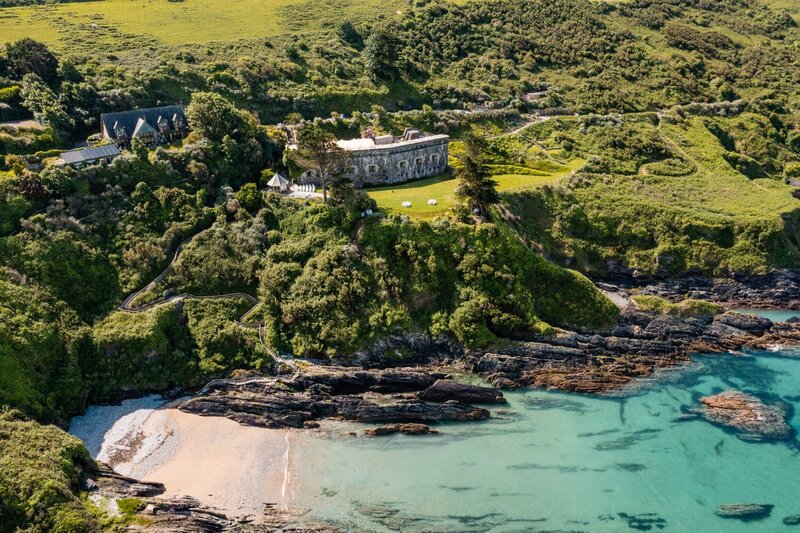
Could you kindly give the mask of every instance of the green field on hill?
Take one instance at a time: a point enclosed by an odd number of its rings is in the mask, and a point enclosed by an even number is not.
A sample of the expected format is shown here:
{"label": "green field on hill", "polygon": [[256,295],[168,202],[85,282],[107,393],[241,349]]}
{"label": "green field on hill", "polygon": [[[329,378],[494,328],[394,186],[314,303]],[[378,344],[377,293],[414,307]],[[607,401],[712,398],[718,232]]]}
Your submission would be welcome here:
{"label": "green field on hill", "polygon": [[335,26],[337,20],[346,18],[357,20],[383,14],[388,15],[401,11],[406,6],[402,1],[354,0],[333,1],[293,0],[187,0],[175,2],[166,0],[99,0],[87,2],[74,2],[24,7],[0,8],[0,42],[11,42],[24,37],[30,37],[58,48],[77,52],[90,53],[97,44],[113,45],[118,41],[121,48],[129,48],[131,44],[147,46],[149,38],[168,45],[196,44],[214,41],[231,41],[318,30]]}
{"label": "green field on hill", "polygon": [[[432,218],[446,215],[448,210],[454,205],[457,180],[449,176],[437,176],[406,184],[368,189],[369,194],[377,203],[380,208],[391,213],[405,214],[418,218]],[[494,175],[498,190],[507,192],[527,189],[556,182],[566,175],[581,167],[586,162],[581,159],[575,159],[554,172],[540,172],[532,174],[520,173],[506,173]],[[436,200],[436,205],[427,204],[430,199]],[[412,205],[405,208],[402,204],[407,201]],[[522,172],[536,172],[531,170],[521,169]]]}
{"label": "green field on hill", "polygon": [[666,120],[656,124],[645,116],[624,118],[620,124],[589,126],[575,119],[562,119],[533,127],[518,136],[503,140],[506,149],[538,138],[540,142],[552,143],[556,137],[565,139],[589,162],[566,183],[561,181],[559,188],[503,195],[509,221],[529,242],[555,259],[575,261],[575,266],[584,271],[603,271],[620,257],[629,266],[645,272],[670,271],[714,272],[721,275],[729,271],[766,271],[769,267],[795,265],[799,248],[793,237],[800,213],[797,200],[792,196],[793,188],[774,175],[774,169],[780,167],[775,158],[785,157],[777,145],[772,152],[761,153],[760,139],[770,136],[770,123],[747,113],[733,118],[690,117],[677,123]]}

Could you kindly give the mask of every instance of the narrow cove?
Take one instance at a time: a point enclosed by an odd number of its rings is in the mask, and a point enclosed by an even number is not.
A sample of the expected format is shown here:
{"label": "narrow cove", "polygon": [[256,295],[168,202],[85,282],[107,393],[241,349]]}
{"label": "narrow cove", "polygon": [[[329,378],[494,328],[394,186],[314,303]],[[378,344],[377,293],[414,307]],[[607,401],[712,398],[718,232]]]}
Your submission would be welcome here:
{"label": "narrow cove", "polygon": [[[663,373],[658,380],[644,382],[638,394],[619,399],[533,390],[506,391],[507,405],[491,408],[492,418],[485,422],[436,425],[441,434],[426,436],[363,437],[365,425],[326,420],[319,430],[270,430],[240,426],[228,420],[178,413],[193,429],[180,426],[128,471],[148,480],[166,482],[168,494],[187,494],[236,514],[255,514],[263,502],[278,504],[306,524],[328,523],[345,529],[375,531],[522,531],[555,530],[584,531],[656,530],[697,531],[773,531],[785,528],[781,518],[800,513],[794,494],[800,472],[794,442],[754,443],[700,419],[684,420],[687,408],[699,406],[699,397],[730,389],[743,390],[771,403],[782,401],[792,405],[790,424],[798,430],[800,361],[787,352],[696,358],[693,366]],[[85,417],[95,417],[92,424],[73,423],[72,432],[85,439],[96,456],[99,432],[87,433],[86,427],[109,427],[117,419],[135,434],[144,426],[133,402],[128,408],[92,407]],[[763,503],[775,506],[770,518],[745,523],[716,517],[716,506],[731,503]],[[172,472],[169,479],[157,477],[159,473]]]}

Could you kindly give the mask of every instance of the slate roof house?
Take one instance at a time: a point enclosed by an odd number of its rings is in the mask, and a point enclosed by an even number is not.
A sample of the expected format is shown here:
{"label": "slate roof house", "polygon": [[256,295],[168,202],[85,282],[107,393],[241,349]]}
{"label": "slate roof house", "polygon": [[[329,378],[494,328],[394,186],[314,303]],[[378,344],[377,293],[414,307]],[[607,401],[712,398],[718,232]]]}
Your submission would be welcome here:
{"label": "slate roof house", "polygon": [[133,138],[139,138],[148,146],[156,145],[174,141],[183,138],[188,131],[188,126],[183,107],[179,105],[166,106],[102,114],[101,119],[103,137],[112,140],[119,146],[129,146]]}
{"label": "slate roof house", "polygon": [[121,151],[115,144],[106,145],[62,152],[59,159],[65,164],[78,168],[88,165],[103,163],[109,163],[121,154]]}

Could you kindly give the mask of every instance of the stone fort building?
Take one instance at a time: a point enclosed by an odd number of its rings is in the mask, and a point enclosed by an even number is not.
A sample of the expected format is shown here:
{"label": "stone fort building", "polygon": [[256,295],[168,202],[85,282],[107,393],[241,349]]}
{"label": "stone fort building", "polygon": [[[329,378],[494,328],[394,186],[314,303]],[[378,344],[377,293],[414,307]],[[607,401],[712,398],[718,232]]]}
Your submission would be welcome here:
{"label": "stone fort building", "polygon": [[338,141],[338,145],[349,153],[349,166],[345,174],[352,179],[356,186],[390,184],[434,176],[445,172],[448,165],[448,147],[449,137],[445,135],[426,135],[415,129],[407,129],[400,138],[391,135],[379,136],[368,136],[364,138]]}

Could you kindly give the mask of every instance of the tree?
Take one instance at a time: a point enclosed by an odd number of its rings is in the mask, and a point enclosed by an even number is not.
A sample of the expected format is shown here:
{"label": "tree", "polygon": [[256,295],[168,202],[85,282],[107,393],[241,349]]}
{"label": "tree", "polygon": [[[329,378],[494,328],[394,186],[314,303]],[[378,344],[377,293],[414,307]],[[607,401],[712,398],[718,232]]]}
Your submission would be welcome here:
{"label": "tree", "polygon": [[32,112],[39,121],[59,131],[70,131],[74,125],[74,121],[65,110],[58,97],[48,85],[37,75],[32,72],[23,76],[21,94],[23,101],[23,106]]}
{"label": "tree", "polygon": [[317,124],[308,124],[297,132],[298,149],[296,155],[298,164],[311,170],[315,171],[321,182],[324,202],[328,202],[327,193],[328,183],[333,176],[342,174],[349,160],[349,154],[338,146],[334,135],[324,130]]}
{"label": "tree", "polygon": [[456,173],[459,182],[455,192],[458,198],[469,203],[478,210],[482,217],[486,217],[490,205],[497,202],[499,198],[496,188],[497,182],[488,174],[483,163],[487,146],[486,140],[479,135],[470,133],[465,136],[463,143],[463,152],[457,156],[458,162]]}
{"label": "tree", "polygon": [[254,137],[257,129],[257,120],[250,113],[238,109],[226,99],[218,94],[205,92],[198,92],[193,94],[189,105],[186,109],[186,115],[191,129],[208,139],[215,142],[220,142],[227,136],[239,140]]}
{"label": "tree", "polygon": [[365,41],[363,53],[365,66],[368,74],[375,81],[394,77],[395,65],[397,54],[397,41],[390,32],[383,28],[374,30]]}
{"label": "tree", "polygon": [[254,183],[246,183],[236,192],[236,197],[240,205],[249,212],[255,212],[261,207],[261,195]]}
{"label": "tree", "polygon": [[364,45],[363,38],[350,20],[345,20],[338,25],[337,30],[337,36],[344,42],[357,49]]}
{"label": "tree", "polygon": [[6,43],[6,51],[8,67],[12,74],[20,79],[27,74],[35,74],[47,83],[51,84],[58,79],[58,72],[59,66],[57,58],[51,53],[45,44],[29,38],[24,38],[13,43]]}

